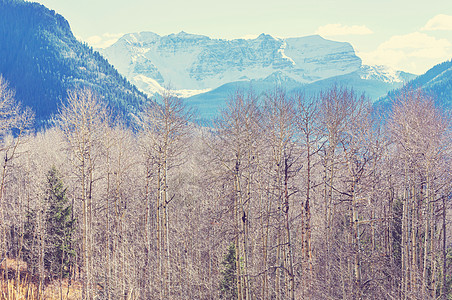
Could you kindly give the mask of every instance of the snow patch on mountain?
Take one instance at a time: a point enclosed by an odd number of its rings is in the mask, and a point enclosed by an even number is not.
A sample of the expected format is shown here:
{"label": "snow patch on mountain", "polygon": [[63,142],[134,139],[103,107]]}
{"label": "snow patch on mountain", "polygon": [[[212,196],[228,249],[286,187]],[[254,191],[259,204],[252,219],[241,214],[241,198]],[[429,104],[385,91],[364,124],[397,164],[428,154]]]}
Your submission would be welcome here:
{"label": "snow patch on mountain", "polygon": [[172,94],[177,97],[183,98],[187,98],[196,95],[208,92],[212,89],[195,90],[183,89],[172,89],[171,86],[162,87],[158,81],[144,75],[136,75],[131,79],[139,89],[149,95],[159,94],[163,94],[166,88],[172,90]]}
{"label": "snow patch on mountain", "polygon": [[278,51],[281,55],[283,59],[285,59],[289,60],[292,64],[292,65],[296,65],[295,61],[286,55],[284,51],[287,46],[287,42],[285,41],[284,41],[280,48],[279,50],[278,48]]}
{"label": "snow patch on mountain", "polygon": [[361,79],[370,80],[376,80],[388,83],[401,83],[405,82],[405,78],[402,77],[403,72],[393,69],[389,67],[380,65],[374,66],[363,65],[359,70],[359,74]]}

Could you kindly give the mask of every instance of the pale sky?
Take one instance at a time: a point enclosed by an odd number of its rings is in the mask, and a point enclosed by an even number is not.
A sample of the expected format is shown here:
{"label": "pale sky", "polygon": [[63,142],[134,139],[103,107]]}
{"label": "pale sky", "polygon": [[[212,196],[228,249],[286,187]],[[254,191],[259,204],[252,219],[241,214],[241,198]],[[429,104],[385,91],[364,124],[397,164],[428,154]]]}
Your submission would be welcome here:
{"label": "pale sky", "polygon": [[163,0],[159,1],[139,0],[39,0],[39,2],[61,14],[68,20],[75,35],[96,48],[106,47],[114,42],[125,33],[148,31],[163,35],[184,31],[189,33],[205,35],[214,38],[230,39],[255,36],[264,33],[277,37],[295,37],[319,34],[327,39],[350,42],[365,64],[387,65],[396,69],[419,74],[423,73],[434,65],[452,58],[452,0],[446,0],[272,0],[229,0],[225,1],[205,0]]}

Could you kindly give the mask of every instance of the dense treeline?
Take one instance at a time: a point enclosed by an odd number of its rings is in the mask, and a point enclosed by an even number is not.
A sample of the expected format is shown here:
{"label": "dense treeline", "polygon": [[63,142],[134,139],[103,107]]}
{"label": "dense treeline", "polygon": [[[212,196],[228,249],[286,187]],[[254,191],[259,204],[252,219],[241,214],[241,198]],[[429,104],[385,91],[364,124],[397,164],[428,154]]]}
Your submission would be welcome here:
{"label": "dense treeline", "polygon": [[[23,128],[27,122],[3,123],[0,226],[2,270],[3,282],[15,278],[10,285],[19,284],[20,261],[27,261],[27,270],[42,291],[53,281],[81,285],[83,299],[446,299],[452,297],[452,255],[450,222],[451,186],[451,118],[435,107],[432,100],[419,90],[405,90],[394,102],[388,117],[382,121],[365,98],[347,89],[333,87],[312,98],[286,94],[282,89],[276,89],[259,98],[251,92],[236,92],[213,127],[194,126],[192,112],[169,93],[162,96],[161,105],[146,107],[133,129],[113,121],[104,104],[89,88],[69,92],[66,106],[62,107],[54,126],[43,132],[9,138],[6,133],[12,128]],[[0,98],[5,99],[8,89],[3,83]],[[6,256],[18,265],[6,266]],[[59,297],[67,298],[66,290],[61,289]],[[8,288],[2,297],[10,297]]]}

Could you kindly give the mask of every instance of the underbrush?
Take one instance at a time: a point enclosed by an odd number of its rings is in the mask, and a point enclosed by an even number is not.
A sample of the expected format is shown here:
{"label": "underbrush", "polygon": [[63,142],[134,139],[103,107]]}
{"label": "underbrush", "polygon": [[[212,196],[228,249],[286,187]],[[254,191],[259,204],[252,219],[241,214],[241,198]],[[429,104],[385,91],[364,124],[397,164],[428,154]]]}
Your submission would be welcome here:
{"label": "underbrush", "polygon": [[8,259],[0,265],[0,300],[27,300],[60,299],[82,299],[82,287],[80,282],[72,282],[67,279],[60,280],[58,279],[50,281],[48,280],[44,281],[35,276],[31,276],[27,270],[25,262],[19,262],[16,260]]}

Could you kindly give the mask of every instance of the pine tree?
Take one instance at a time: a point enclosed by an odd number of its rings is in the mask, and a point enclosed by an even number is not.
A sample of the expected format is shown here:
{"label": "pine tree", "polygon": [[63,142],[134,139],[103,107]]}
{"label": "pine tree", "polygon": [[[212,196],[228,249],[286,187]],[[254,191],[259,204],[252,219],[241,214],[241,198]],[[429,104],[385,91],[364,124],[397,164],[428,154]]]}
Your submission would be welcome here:
{"label": "pine tree", "polygon": [[38,270],[39,260],[38,253],[39,255],[39,249],[38,251],[39,244],[37,240],[36,234],[37,230],[37,211],[32,209],[28,208],[26,212],[26,220],[24,226],[24,243],[22,251],[23,253],[23,260],[27,263],[28,267],[28,271],[33,274],[37,274]]}
{"label": "pine tree", "polygon": [[235,244],[231,243],[226,254],[222,263],[223,267],[221,273],[223,277],[220,283],[220,299],[237,299],[236,268],[236,251]]}
{"label": "pine tree", "polygon": [[68,277],[72,264],[72,258],[75,254],[73,247],[73,235],[75,227],[75,221],[72,216],[72,206],[68,201],[65,188],[58,172],[53,166],[47,175],[47,187],[45,201],[47,207],[46,216],[46,249],[44,257],[44,265],[46,270],[50,273],[51,277],[57,277],[61,278]]}
{"label": "pine tree", "polygon": [[439,288],[436,294],[438,300],[440,298],[449,300],[452,299],[452,248],[449,247],[447,251],[446,262],[445,267],[446,265],[446,270],[442,270],[442,272],[445,272],[445,281],[444,285],[445,287],[443,291],[444,295],[441,295],[441,292]]}

